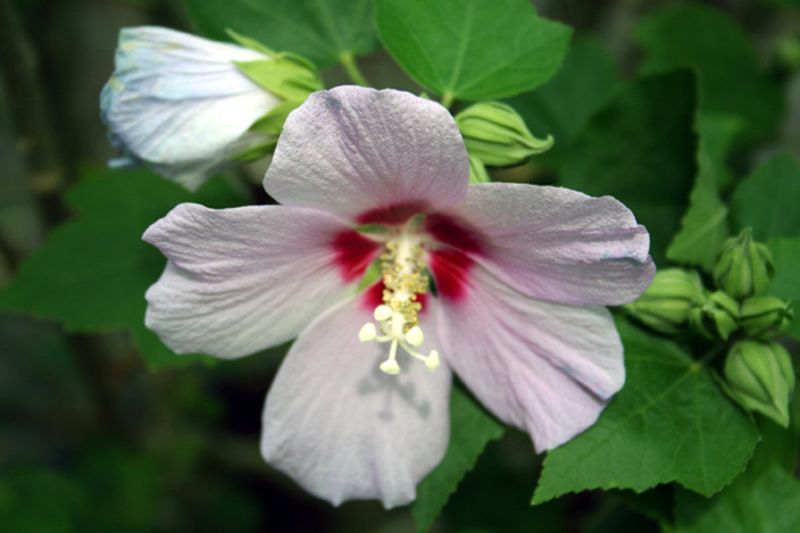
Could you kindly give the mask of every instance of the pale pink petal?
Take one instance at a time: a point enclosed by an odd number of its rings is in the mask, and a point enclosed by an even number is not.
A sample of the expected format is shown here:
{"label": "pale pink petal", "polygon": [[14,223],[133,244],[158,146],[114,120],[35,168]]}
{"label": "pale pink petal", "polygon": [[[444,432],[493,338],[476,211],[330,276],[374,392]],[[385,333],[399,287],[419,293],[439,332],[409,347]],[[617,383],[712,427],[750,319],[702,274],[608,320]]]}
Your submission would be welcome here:
{"label": "pale pink petal", "polygon": [[328,91],[315,92],[299,108],[292,112],[286,122],[264,182],[267,192],[284,205],[312,206],[365,222],[381,222],[422,210],[455,206],[464,200],[468,184],[469,164],[463,141],[452,117],[446,109],[437,103],[397,90],[380,90],[349,86],[341,86]]}
{"label": "pale pink petal", "polygon": [[276,206],[258,206],[214,210],[195,204],[181,204],[147,230],[144,240],[158,247],[169,260],[163,275],[147,292],[146,325],[177,353],[201,352],[225,358],[239,357],[289,340],[329,307],[344,298],[347,285],[357,277],[355,270],[367,266],[369,254],[378,253],[375,247],[354,248],[355,254],[343,254],[342,244],[367,242],[352,236],[353,232],[332,215],[311,209]]}
{"label": "pale pink petal", "polygon": [[492,183],[470,186],[466,203],[447,214],[429,217],[428,225],[432,233],[456,248],[465,248],[471,257],[509,284],[533,297],[557,303],[619,305],[636,299],[651,282],[656,269],[649,255],[649,234],[643,226],[637,224],[632,212],[613,197],[594,198],[565,188],[522,184]]}
{"label": "pale pink petal", "polygon": [[438,323],[443,357],[481,402],[500,419],[529,433],[538,451],[550,449],[567,441],[593,424],[611,396],[621,388],[624,382],[623,348],[609,312],[601,306],[576,307],[533,300],[504,283],[478,265],[470,271],[465,291],[459,300],[443,300]]}
{"label": "pale pink petal", "polygon": [[[449,410],[450,370],[444,365],[433,371],[402,353],[397,359],[402,371],[394,376],[383,374],[377,367],[386,357],[387,345],[358,341],[358,331],[371,317],[372,306],[363,297],[329,310],[300,335],[284,361],[269,391],[264,411],[261,449],[265,460],[288,475],[309,492],[336,505],[350,499],[380,499],[388,509],[414,500],[416,484],[442,460],[449,437]],[[422,324],[432,348],[436,345],[434,331],[423,319]]]}

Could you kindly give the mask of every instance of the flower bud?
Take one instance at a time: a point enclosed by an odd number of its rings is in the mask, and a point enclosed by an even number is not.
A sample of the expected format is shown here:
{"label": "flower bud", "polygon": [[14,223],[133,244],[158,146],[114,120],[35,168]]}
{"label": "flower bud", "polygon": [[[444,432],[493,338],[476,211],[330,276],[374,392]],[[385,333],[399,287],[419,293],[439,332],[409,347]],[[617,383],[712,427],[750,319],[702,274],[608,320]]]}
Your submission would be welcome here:
{"label": "flower bud", "polygon": [[710,294],[703,305],[692,308],[689,313],[689,324],[697,331],[709,338],[718,337],[725,340],[738,328],[739,304],[722,290]]}
{"label": "flower bud", "polygon": [[775,342],[741,341],[734,345],[727,357],[724,368],[725,379],[724,388],[731,397],[746,409],[759,412],[786,428],[789,423],[789,402],[795,386],[795,376],[790,356],[783,346]]}
{"label": "flower bud", "polygon": [[750,297],[742,302],[740,309],[740,326],[749,337],[757,338],[772,332],[776,333],[781,331],[791,323],[794,314],[790,303],[772,296]]}
{"label": "flower bud", "polygon": [[774,273],[774,267],[771,254],[766,245],[752,240],[750,230],[746,229],[737,237],[728,239],[723,246],[717,258],[713,271],[713,277],[718,288],[723,290],[736,299],[740,300],[763,293],[766,289]]}
{"label": "flower bud", "polygon": [[520,163],[533,155],[544,152],[553,146],[554,142],[552,135],[543,140],[535,138],[527,128],[522,118],[510,106],[497,102],[482,102],[473,105],[456,115],[455,119],[470,155],[479,158],[485,165],[496,166],[508,166]]}
{"label": "flower bud", "polygon": [[675,334],[686,321],[691,308],[702,304],[704,299],[701,281],[697,273],[677,268],[671,268],[658,271],[650,287],[635,301],[625,306],[626,311],[637,320],[657,331],[668,334]]}

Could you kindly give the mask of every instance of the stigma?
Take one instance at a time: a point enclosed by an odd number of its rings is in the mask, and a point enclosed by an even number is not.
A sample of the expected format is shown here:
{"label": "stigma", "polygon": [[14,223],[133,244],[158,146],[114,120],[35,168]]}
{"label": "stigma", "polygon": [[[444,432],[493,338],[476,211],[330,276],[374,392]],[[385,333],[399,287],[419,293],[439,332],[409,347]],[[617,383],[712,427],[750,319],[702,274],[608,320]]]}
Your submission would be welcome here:
{"label": "stigma", "polygon": [[397,359],[399,348],[410,356],[423,362],[428,369],[435,370],[440,364],[439,355],[436,350],[432,350],[426,355],[416,351],[424,343],[424,335],[419,323],[418,317],[423,305],[417,298],[428,291],[429,278],[425,270],[424,253],[421,240],[418,236],[402,233],[397,237],[388,241],[380,258],[381,272],[384,288],[382,296],[383,303],[377,306],[372,313],[376,323],[370,322],[363,325],[358,334],[360,342],[389,343],[388,357],[378,366],[385,374],[396,375],[401,371]]}

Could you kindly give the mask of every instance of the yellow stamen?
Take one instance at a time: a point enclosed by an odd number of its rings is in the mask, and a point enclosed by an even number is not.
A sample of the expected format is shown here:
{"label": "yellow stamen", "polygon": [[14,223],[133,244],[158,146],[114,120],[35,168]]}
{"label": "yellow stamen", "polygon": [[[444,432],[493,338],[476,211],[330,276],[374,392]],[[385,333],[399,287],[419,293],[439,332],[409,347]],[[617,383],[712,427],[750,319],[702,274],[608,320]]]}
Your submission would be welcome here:
{"label": "yellow stamen", "polygon": [[363,342],[390,342],[389,357],[378,366],[383,372],[394,375],[399,373],[400,367],[396,360],[398,346],[411,356],[424,362],[427,368],[433,370],[439,366],[439,356],[437,350],[433,350],[426,356],[412,349],[421,346],[424,341],[424,334],[418,323],[418,315],[423,305],[416,299],[428,290],[429,279],[425,271],[424,252],[419,236],[402,233],[397,237],[387,242],[383,253],[380,258],[384,289],[382,297],[383,303],[375,308],[373,315],[384,335],[378,335],[374,324],[368,323],[361,327],[358,338]]}

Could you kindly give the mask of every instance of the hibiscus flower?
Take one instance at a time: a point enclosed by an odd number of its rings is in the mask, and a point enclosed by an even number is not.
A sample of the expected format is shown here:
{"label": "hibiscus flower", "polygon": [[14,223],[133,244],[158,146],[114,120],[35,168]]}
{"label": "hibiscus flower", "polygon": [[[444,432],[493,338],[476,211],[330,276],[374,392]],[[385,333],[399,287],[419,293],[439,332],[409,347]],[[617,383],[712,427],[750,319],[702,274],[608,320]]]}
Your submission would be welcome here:
{"label": "hibiscus flower", "polygon": [[[607,306],[633,301],[650,283],[655,267],[648,255],[649,235],[624,205],[610,197],[594,198],[564,188],[502,183],[468,185],[469,159],[454,120],[443,106],[404,92],[346,86],[315,93],[289,116],[264,182],[265,190],[281,204],[218,210],[182,203],[143,235],[169,259],[164,274],[149,290],[146,322],[175,352],[205,352],[224,358],[240,357],[297,337],[271,386],[264,410],[261,448],[264,458],[313,494],[337,504],[347,499],[379,498],[387,508],[414,500],[416,484],[443,459],[449,436],[448,403],[453,372],[496,417],[529,433],[538,452],[560,445],[591,425],[624,381],[623,349]],[[380,267],[373,284],[363,279],[371,263]]]}

